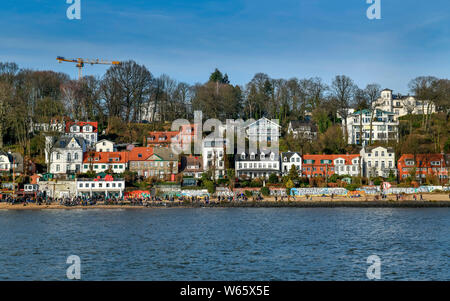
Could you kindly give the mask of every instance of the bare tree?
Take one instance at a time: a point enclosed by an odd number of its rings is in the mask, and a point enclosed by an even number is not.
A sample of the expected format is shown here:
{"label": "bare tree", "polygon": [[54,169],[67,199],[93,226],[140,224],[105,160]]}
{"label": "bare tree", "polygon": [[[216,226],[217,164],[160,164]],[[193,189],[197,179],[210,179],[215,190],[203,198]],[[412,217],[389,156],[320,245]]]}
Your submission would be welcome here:
{"label": "bare tree", "polygon": [[339,75],[335,77],[332,83],[331,89],[333,97],[337,103],[338,111],[339,115],[340,115],[344,122],[345,140],[348,144],[348,131],[347,118],[349,114],[349,109],[351,108],[354,97],[356,86],[351,78],[344,75]]}
{"label": "bare tree", "polygon": [[381,88],[380,85],[376,84],[368,84],[365,89],[364,91],[367,96],[368,103],[371,111],[370,125],[369,130],[369,145],[373,144],[372,143],[373,124],[374,116],[376,112],[378,107],[378,103],[377,101],[379,97],[381,92]]}

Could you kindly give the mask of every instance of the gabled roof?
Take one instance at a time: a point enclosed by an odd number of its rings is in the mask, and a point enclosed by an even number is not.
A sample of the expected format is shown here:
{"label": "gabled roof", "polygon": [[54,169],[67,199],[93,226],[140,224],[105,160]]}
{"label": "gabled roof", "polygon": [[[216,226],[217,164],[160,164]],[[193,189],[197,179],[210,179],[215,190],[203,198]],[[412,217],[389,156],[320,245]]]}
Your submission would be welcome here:
{"label": "gabled roof", "polygon": [[301,154],[297,152],[283,152],[281,155],[281,156],[284,161],[284,158],[288,158],[286,159],[290,160],[290,158],[296,154],[301,158]]}
{"label": "gabled roof", "polygon": [[365,149],[366,154],[367,152],[371,152],[371,151],[377,148],[383,148],[387,150],[389,152],[395,152],[394,148],[390,147],[378,146],[369,146],[365,147]]}
{"label": "gabled roof", "polygon": [[76,125],[80,126],[80,132],[83,132],[83,126],[87,125],[91,125],[93,128],[92,134],[93,133],[97,133],[98,131],[98,122],[78,122],[68,121],[70,122],[66,122],[66,132],[68,133],[70,132],[70,128],[71,126]]}
{"label": "gabled roof", "polygon": [[282,127],[280,125],[276,123],[271,120],[270,120],[265,117],[262,118],[253,122],[246,126],[246,128],[253,127],[251,126],[259,124],[262,121],[264,121],[268,123],[276,126],[280,128]]}
{"label": "gabled roof", "polygon": [[85,145],[85,141],[84,138],[79,137],[63,136],[64,137],[60,137],[56,142],[54,146],[56,148],[65,148],[69,145],[72,140],[75,140],[76,142],[79,146],[81,149]]}

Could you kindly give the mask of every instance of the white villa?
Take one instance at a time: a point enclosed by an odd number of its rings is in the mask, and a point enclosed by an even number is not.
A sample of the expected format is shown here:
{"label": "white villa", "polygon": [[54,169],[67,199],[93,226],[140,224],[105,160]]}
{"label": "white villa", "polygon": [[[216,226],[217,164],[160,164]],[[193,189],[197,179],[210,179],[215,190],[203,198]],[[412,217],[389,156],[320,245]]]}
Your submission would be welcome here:
{"label": "white villa", "polygon": [[436,106],[432,102],[428,101],[416,100],[415,96],[405,96],[397,95],[393,94],[393,90],[388,89],[384,89],[381,93],[381,97],[373,104],[373,107],[384,111],[393,112],[396,118],[404,116],[410,114],[427,114],[428,112],[432,113],[436,113]]}
{"label": "white villa", "polygon": [[[65,136],[60,138],[54,143],[52,147],[47,146],[45,152],[45,160],[47,164],[50,164],[50,169],[48,172],[56,174],[71,174],[80,172],[82,167],[83,159],[83,154],[86,150],[86,144],[84,139],[76,137],[69,137]],[[46,144],[48,145],[52,143],[52,137],[46,137],[47,139]]]}
{"label": "white villa", "polygon": [[367,147],[362,149],[360,153],[362,161],[363,171],[363,177],[380,177],[387,178],[391,172],[395,175],[397,174],[395,155],[394,149],[379,146],[377,147]]}
{"label": "white villa", "polygon": [[245,176],[251,178],[259,178],[257,177],[269,178],[270,174],[280,175],[280,168],[279,155],[273,152],[267,151],[265,152],[257,152],[259,153],[252,152],[248,154],[244,152],[240,154],[236,155],[235,166],[235,172],[237,177]]}
{"label": "white villa", "polygon": [[302,171],[302,159],[300,153],[296,152],[292,152],[288,151],[290,152],[285,152],[281,154],[281,171],[283,175],[287,175],[294,165],[297,170],[300,175]]}
{"label": "white villa", "polygon": [[95,143],[95,151],[98,152],[114,152],[116,151],[114,147],[114,142],[104,139],[101,140]]}

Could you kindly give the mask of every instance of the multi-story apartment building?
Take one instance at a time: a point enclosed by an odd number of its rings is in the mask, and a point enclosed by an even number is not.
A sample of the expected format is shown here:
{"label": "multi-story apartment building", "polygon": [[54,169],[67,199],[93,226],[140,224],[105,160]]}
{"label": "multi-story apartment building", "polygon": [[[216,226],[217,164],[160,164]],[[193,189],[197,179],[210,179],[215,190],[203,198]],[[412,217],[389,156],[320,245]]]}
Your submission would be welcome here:
{"label": "multi-story apartment building", "polygon": [[444,154],[403,154],[398,161],[398,172],[400,180],[403,180],[411,176],[415,176],[414,180],[418,180],[421,184],[424,182],[427,176],[434,176],[442,182],[448,182],[448,170]]}
{"label": "multi-story apartment building", "polygon": [[[364,146],[368,145],[371,135],[372,137],[372,142],[378,141],[382,141],[386,142],[391,141],[398,141],[398,133],[399,121],[395,119],[394,113],[389,112],[377,109],[374,112],[367,110],[357,111],[349,115],[343,122],[343,126],[344,134],[347,134],[349,144],[361,144]],[[372,114],[373,116],[372,124],[371,122]],[[345,133],[345,129],[347,129],[347,133]]]}
{"label": "multi-story apartment building", "polygon": [[390,174],[397,175],[395,155],[394,149],[389,147],[388,148],[380,146],[364,147],[360,152],[362,161],[363,173],[363,177],[380,177],[387,178]]}
{"label": "multi-story apartment building", "polygon": [[78,137],[84,139],[88,147],[95,147],[98,137],[98,122],[66,122],[65,127],[66,125],[65,134],[70,137]]}
{"label": "multi-story apartment building", "polygon": [[435,104],[430,101],[422,100],[418,100],[413,96],[405,96],[397,95],[393,94],[393,90],[388,89],[384,89],[381,93],[381,97],[373,104],[373,108],[377,108],[386,111],[393,112],[396,119],[403,116],[410,114],[428,114],[428,112],[432,113],[436,112],[436,108]]}
{"label": "multi-story apartment building", "polygon": [[294,165],[296,169],[301,176],[302,170],[302,159],[300,153],[296,152],[292,152],[288,151],[290,152],[285,152],[281,154],[281,171],[282,175],[287,175]]}
{"label": "multi-story apartment building", "polygon": [[248,154],[244,152],[236,155],[235,160],[235,170],[236,176],[240,178],[245,177],[252,178],[268,178],[272,174],[280,175],[280,163],[279,156],[277,153],[270,151],[264,151],[260,152],[252,152]]}
{"label": "multi-story apartment building", "polygon": [[97,173],[102,172],[110,171],[113,173],[117,174],[125,172],[128,166],[129,156],[129,152],[92,152],[94,151],[84,153],[82,171],[83,172],[93,171]]}

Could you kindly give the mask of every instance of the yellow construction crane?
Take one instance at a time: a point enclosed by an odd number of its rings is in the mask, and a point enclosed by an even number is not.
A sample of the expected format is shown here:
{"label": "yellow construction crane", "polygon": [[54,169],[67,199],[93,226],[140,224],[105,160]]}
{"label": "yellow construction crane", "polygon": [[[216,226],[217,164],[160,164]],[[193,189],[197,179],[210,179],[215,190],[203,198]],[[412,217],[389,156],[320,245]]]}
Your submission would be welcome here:
{"label": "yellow construction crane", "polygon": [[67,59],[63,57],[58,56],[57,59],[60,63],[64,62],[68,62],[77,63],[76,67],[78,68],[79,81],[80,80],[82,79],[82,69],[84,66],[84,64],[90,64],[92,65],[97,64],[114,65],[118,65],[122,63],[118,61],[108,61],[96,59],[84,59],[80,58],[76,59]]}

